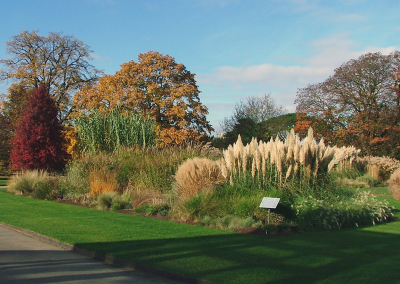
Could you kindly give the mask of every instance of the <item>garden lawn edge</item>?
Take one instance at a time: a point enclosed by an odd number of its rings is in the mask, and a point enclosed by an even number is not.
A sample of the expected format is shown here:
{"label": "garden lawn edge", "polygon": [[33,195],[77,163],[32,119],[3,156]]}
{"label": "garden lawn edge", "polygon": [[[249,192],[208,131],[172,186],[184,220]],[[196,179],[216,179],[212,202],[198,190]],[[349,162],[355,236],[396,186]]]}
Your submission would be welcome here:
{"label": "garden lawn edge", "polygon": [[194,284],[214,284],[211,282],[186,276],[155,268],[114,257],[109,255],[105,255],[97,252],[88,250],[81,248],[75,246],[70,244],[61,242],[57,240],[44,235],[39,234],[35,232],[0,222],[0,226],[11,229],[25,235],[32,237],[41,241],[64,249],[70,251],[84,255],[109,265],[126,269],[140,272],[146,274],[151,274],[151,275],[179,282]]}

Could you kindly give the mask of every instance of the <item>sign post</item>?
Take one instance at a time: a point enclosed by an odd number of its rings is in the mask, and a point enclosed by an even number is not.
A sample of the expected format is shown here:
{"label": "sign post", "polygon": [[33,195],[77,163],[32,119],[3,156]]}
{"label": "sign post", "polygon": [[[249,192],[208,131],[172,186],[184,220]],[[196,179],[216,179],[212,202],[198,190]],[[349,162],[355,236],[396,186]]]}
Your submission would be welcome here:
{"label": "sign post", "polygon": [[260,206],[258,207],[263,208],[269,209],[268,210],[268,225],[270,222],[270,209],[275,209],[277,206],[280,200],[280,198],[264,197],[261,202]]}

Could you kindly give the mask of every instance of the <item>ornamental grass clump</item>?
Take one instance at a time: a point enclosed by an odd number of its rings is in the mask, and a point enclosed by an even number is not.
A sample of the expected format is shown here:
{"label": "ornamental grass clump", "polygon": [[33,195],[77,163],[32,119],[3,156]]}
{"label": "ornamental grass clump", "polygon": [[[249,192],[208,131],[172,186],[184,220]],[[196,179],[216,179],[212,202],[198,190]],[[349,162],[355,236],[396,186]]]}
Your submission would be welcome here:
{"label": "ornamental grass clump", "polygon": [[116,173],[114,172],[108,172],[103,169],[98,169],[100,170],[95,170],[91,172],[90,172],[89,176],[90,194],[93,196],[97,196],[103,193],[111,192],[116,191]]}
{"label": "ornamental grass clump", "polygon": [[108,152],[119,151],[122,147],[126,147],[130,148],[135,146],[148,147],[155,145],[155,133],[156,125],[154,121],[150,119],[146,119],[133,113],[127,115],[121,114],[119,109],[113,109],[108,113],[104,113],[100,114],[99,110],[94,110],[91,114],[77,118],[75,121],[78,138],[78,142],[81,152],[95,152],[104,151]]}
{"label": "ornamental grass clump", "polygon": [[19,195],[31,196],[37,199],[43,199],[52,200],[60,198],[61,196],[58,180],[56,177],[52,176],[47,172],[42,170],[28,170],[30,171],[25,171],[12,176],[8,182],[8,187],[7,192]]}
{"label": "ornamental grass clump", "polygon": [[389,180],[389,188],[393,195],[394,199],[399,200],[400,200],[400,168],[395,171],[394,171]]}
{"label": "ornamental grass clump", "polygon": [[392,158],[386,157],[367,156],[360,159],[359,158],[359,162],[362,166],[366,167],[368,174],[374,178],[381,181],[387,181],[390,177],[393,172],[399,168],[400,168],[400,161],[397,160]]}
{"label": "ornamental grass clump", "polygon": [[185,161],[178,169],[175,175],[175,179],[177,183],[178,196],[180,200],[187,200],[195,196],[205,189],[210,188],[216,185],[224,183],[226,180],[226,173],[225,166],[219,161],[213,161],[209,159],[205,158],[193,158]]}
{"label": "ornamental grass clump", "polygon": [[8,182],[8,187],[7,192],[19,195],[29,195],[33,193],[39,184],[45,183],[49,179],[49,175],[46,171],[40,170],[29,170],[17,174],[12,176],[11,177]]}
{"label": "ornamental grass clump", "polygon": [[388,206],[388,201],[380,201],[368,192],[358,192],[353,196],[338,196],[322,200],[314,198],[313,196],[301,197],[297,198],[293,206],[296,213],[296,222],[303,230],[318,229],[338,229],[363,225],[374,225],[378,223],[386,221],[389,217],[393,216],[393,208]]}
{"label": "ornamental grass clump", "polygon": [[292,190],[301,191],[315,185],[322,176],[336,169],[342,170],[346,168],[351,167],[358,158],[359,151],[353,147],[336,147],[326,146],[322,138],[318,144],[314,138],[312,128],[310,128],[307,136],[302,140],[292,131],[288,133],[285,141],[281,141],[278,136],[275,139],[271,138],[269,142],[258,141],[254,138],[248,145],[243,145],[240,135],[235,144],[229,146],[223,153],[227,171],[228,178],[231,184],[240,183],[245,184],[250,188],[268,188],[275,187],[284,190]]}

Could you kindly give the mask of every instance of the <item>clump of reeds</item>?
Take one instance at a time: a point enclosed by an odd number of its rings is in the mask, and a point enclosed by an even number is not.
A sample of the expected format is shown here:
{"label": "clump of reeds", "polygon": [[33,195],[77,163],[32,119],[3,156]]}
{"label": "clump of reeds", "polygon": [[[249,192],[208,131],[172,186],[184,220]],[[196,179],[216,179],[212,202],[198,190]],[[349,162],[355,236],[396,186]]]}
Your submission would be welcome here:
{"label": "clump of reeds", "polygon": [[187,200],[195,196],[199,193],[204,189],[225,182],[227,174],[224,165],[219,161],[213,161],[206,158],[195,158],[191,159],[187,159],[184,163],[180,165],[175,175],[175,179],[177,183],[178,189],[178,195],[180,200]]}
{"label": "clump of reeds", "polygon": [[318,144],[314,138],[312,128],[310,128],[307,136],[301,141],[299,137],[293,130],[289,132],[285,140],[281,141],[278,136],[268,142],[258,142],[254,137],[250,144],[243,145],[240,135],[236,144],[231,145],[223,153],[229,179],[231,184],[247,179],[261,187],[268,185],[275,185],[282,189],[286,183],[296,183],[300,186],[309,184],[315,181],[319,174],[329,172],[336,168],[342,169],[351,166],[358,157],[359,151],[353,147],[342,147],[342,148],[327,146],[322,138]]}
{"label": "clump of reeds", "polygon": [[121,114],[118,109],[113,109],[112,112],[101,114],[95,109],[90,115],[77,118],[75,122],[79,146],[82,152],[96,152],[103,151],[110,152],[117,151],[122,147],[129,147],[140,146],[144,147],[155,145],[155,129],[156,125],[154,121],[150,119],[146,119],[133,113],[126,115]]}
{"label": "clump of reeds", "polygon": [[397,170],[393,172],[394,173],[390,176],[389,183],[389,188],[393,195],[393,198],[397,200],[400,200],[400,168],[397,169]]}
{"label": "clump of reeds", "polygon": [[400,161],[397,160],[392,158],[386,157],[365,156],[367,157],[360,158],[359,163],[366,167],[368,174],[374,178],[381,181],[387,181],[393,172],[399,168],[400,168]]}

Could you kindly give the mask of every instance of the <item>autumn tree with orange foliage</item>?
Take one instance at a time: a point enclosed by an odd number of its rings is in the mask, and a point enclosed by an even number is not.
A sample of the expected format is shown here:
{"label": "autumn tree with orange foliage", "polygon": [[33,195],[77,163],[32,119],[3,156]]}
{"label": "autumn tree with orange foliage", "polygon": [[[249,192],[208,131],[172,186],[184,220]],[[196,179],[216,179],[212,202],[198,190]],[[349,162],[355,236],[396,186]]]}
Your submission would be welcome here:
{"label": "autumn tree with orange foliage", "polygon": [[134,112],[153,119],[157,122],[157,133],[160,138],[160,145],[179,145],[187,141],[197,141],[206,138],[213,129],[206,119],[208,108],[202,104],[199,97],[200,92],[194,78],[195,74],[190,73],[183,64],[176,63],[174,58],[168,55],[164,55],[153,51],[138,55],[138,62],[132,61],[122,64],[121,69],[113,75],[104,75],[96,85],[84,88],[75,95],[74,102],[77,110],[86,111],[96,108],[100,111],[109,111],[118,107],[123,112]]}
{"label": "autumn tree with orange foliage", "polygon": [[324,137],[328,142],[340,145],[353,145],[361,150],[364,155],[388,156],[400,158],[400,52],[396,51],[387,56],[380,53],[368,53],[342,64],[339,68],[335,69],[335,73],[322,83],[314,84],[298,90],[295,102],[297,106],[297,118],[295,130],[302,133],[311,125],[317,133]]}

